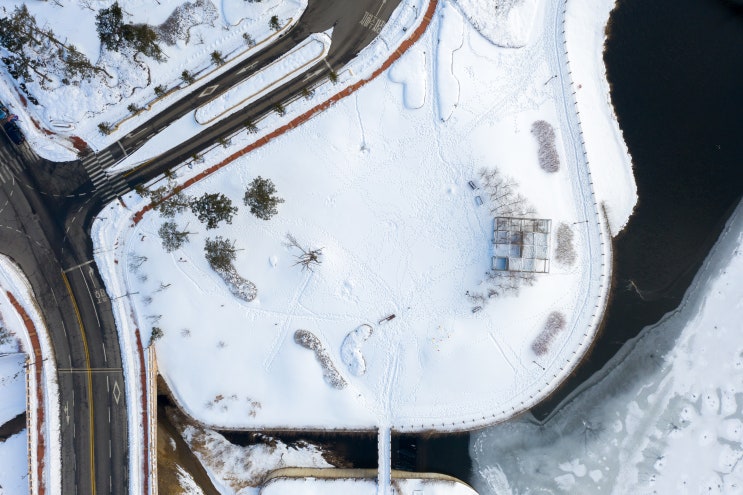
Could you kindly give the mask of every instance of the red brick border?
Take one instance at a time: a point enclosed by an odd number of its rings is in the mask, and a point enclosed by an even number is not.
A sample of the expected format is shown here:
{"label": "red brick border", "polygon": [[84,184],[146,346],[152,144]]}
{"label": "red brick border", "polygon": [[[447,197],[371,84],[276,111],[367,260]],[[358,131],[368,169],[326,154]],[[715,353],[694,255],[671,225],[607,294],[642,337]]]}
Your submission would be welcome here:
{"label": "red brick border", "polygon": [[30,339],[35,362],[34,371],[36,378],[37,414],[37,453],[38,459],[36,475],[38,479],[38,495],[44,495],[45,491],[44,476],[43,477],[45,448],[44,423],[44,405],[42,374],[42,370],[43,358],[39,338],[32,320],[24,309],[10,291],[6,291],[6,295],[17,312],[24,322]]}
{"label": "red brick border", "polygon": [[[215,172],[238,158],[267,144],[275,138],[291,130],[312,118],[316,115],[326,110],[336,102],[350,95],[377,77],[385,71],[419,40],[430,24],[438,4],[438,0],[430,0],[429,6],[423,16],[423,20],[408,39],[404,41],[394,51],[370,77],[361,80],[349,86],[322,103],[316,106],[287,123],[209,168],[184,182],[184,184],[176,188],[175,192],[183,190]],[[153,208],[153,204],[148,204],[133,215],[134,225],[140,222],[146,212]]]}

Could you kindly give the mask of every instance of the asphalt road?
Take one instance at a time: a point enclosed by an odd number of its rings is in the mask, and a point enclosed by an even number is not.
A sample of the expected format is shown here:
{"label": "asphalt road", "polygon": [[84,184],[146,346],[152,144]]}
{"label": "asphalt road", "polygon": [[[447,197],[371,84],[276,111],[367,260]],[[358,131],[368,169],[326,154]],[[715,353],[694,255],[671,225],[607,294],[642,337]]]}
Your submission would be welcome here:
{"label": "asphalt road", "polygon": [[[105,292],[92,263],[69,269],[90,260],[89,254],[63,237],[55,219],[49,213],[51,204],[60,204],[56,196],[39,193],[40,185],[29,171],[42,162],[26,148],[15,147],[1,134],[0,153],[0,249],[20,266],[30,281],[50,334],[57,364],[61,414],[62,472],[62,494],[92,494],[94,482],[98,493],[127,493],[113,488],[127,486],[127,430],[126,403],[117,334]],[[92,190],[82,198],[92,199]],[[74,176],[67,178],[74,185]]]}
{"label": "asphalt road", "polygon": [[245,120],[256,120],[273,110],[274,104],[300,95],[303,89],[327,78],[331,70],[338,71],[377,36],[377,32],[360,24],[367,13],[382,21],[387,21],[400,0],[309,0],[308,7],[296,26],[273,45],[207,84],[217,86],[209,96],[215,97],[274,60],[312,34],[334,27],[330,52],[320,70],[314,68],[309,77],[299,76],[234,116],[211,127],[167,153],[167,159],[158,160],[124,177],[108,177],[101,168],[130,154],[169,123],[206,102],[206,97],[199,97],[205,88],[198,88],[108,148],[81,161],[59,164],[39,159],[26,145],[15,146],[0,132],[0,251],[18,263],[31,283],[50,334],[57,364],[61,413],[62,471],[62,495],[107,493],[124,494],[128,493],[128,435],[142,432],[128,432],[126,402],[120,350],[110,302],[93,259],[90,225],[94,217],[109,200],[134,188],[241,128]]}

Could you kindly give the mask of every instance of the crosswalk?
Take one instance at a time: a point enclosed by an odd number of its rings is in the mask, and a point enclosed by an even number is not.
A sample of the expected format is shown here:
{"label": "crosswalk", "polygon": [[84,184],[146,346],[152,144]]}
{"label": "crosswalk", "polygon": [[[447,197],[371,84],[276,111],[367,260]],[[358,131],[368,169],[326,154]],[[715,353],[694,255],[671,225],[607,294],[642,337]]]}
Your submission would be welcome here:
{"label": "crosswalk", "polygon": [[109,175],[105,170],[113,165],[116,161],[109,151],[104,151],[98,154],[90,154],[82,159],[82,163],[96,190],[103,191],[103,201],[108,202],[119,196],[124,194],[130,190],[127,184],[120,175]]}
{"label": "crosswalk", "polygon": [[[14,175],[22,173],[25,168],[25,164],[16,153],[19,152],[24,156],[32,160],[35,160],[36,154],[28,146],[22,145],[21,146],[17,146],[15,150],[6,146],[0,146],[0,182],[5,183],[12,182]],[[26,148],[31,151],[25,151]]]}

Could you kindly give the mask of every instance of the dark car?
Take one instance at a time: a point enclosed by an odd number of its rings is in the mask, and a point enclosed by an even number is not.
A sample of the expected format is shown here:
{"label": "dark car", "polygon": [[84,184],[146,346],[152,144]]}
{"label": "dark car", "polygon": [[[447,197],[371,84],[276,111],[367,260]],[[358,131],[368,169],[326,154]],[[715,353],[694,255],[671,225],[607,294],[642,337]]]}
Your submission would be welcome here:
{"label": "dark car", "polygon": [[25,137],[15,121],[9,121],[4,124],[4,129],[10,139],[14,144],[19,145],[25,142]]}

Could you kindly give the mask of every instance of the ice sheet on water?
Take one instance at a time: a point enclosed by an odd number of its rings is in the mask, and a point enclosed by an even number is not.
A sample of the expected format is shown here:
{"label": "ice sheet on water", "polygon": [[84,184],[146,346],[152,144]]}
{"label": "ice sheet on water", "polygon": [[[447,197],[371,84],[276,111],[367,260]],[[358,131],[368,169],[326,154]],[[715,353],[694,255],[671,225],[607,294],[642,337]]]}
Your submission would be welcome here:
{"label": "ice sheet on water", "polygon": [[626,344],[617,356],[575,393],[542,425],[527,417],[474,434],[471,446],[475,477],[474,484],[481,494],[554,493],[589,494],[624,493],[743,493],[743,448],[741,437],[743,415],[737,402],[735,385],[743,380],[743,371],[736,364],[743,354],[743,338],[739,331],[738,315],[743,295],[742,207],[740,205],[679,308]]}

